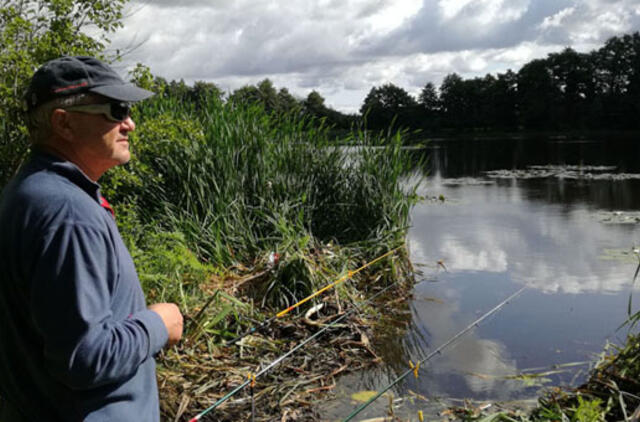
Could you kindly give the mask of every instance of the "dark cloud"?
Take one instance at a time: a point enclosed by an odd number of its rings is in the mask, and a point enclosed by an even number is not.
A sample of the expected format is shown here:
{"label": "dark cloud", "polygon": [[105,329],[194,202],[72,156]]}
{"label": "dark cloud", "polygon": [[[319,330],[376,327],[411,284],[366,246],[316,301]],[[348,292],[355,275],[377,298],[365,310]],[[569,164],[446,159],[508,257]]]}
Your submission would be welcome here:
{"label": "dark cloud", "polygon": [[[374,55],[403,55],[417,53],[435,53],[448,51],[479,50],[493,48],[503,48],[515,46],[526,40],[536,39],[538,35],[538,27],[545,18],[571,6],[572,0],[538,0],[525,2],[523,14],[515,19],[504,22],[493,22],[479,23],[476,19],[490,2],[472,1],[462,8],[457,15],[449,19],[444,19],[435,0],[425,0],[419,13],[409,22],[401,28],[383,37],[369,40],[361,46],[358,54],[366,56]],[[509,3],[496,1],[504,6]]]}
{"label": "dark cloud", "polygon": [[373,15],[377,13],[385,7],[385,0],[373,0],[368,4],[364,5],[360,11],[356,14],[356,18],[365,18]]}

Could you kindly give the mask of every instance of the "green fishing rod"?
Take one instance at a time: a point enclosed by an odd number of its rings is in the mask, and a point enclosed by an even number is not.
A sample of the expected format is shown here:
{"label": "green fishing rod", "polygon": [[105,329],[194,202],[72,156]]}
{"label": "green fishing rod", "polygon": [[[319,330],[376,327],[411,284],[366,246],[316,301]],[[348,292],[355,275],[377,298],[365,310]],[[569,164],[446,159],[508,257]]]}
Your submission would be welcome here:
{"label": "green fishing rod", "polygon": [[[218,400],[212,405],[188,421],[191,422],[197,422],[204,416],[209,413],[236,394],[248,385],[253,383],[256,379],[276,366],[288,357],[307,344],[338,323],[343,320],[354,311],[359,308],[359,306],[355,306],[320,330],[300,343],[290,350],[273,361],[254,375],[250,374],[247,380]],[[361,303],[360,306],[365,305],[372,302],[372,301],[397,284],[397,282],[394,282],[373,295],[367,300]]]}
{"label": "green fishing rod", "polygon": [[243,338],[268,326],[275,320],[283,317],[288,313],[293,310],[312,299],[320,295],[326,291],[351,278],[356,274],[400,249],[404,247],[403,245],[390,250],[356,269],[348,272],[334,281],[294,304],[282,310],[275,315],[252,327],[248,330],[232,339],[225,342],[223,346],[228,346],[235,343]]}
{"label": "green fishing rod", "polygon": [[455,341],[475,327],[482,321],[498,311],[504,306],[523,292],[526,288],[526,285],[507,298],[462,330],[441,345],[421,360],[412,368],[406,371],[374,396],[357,408],[342,421],[347,422],[351,420],[383,394],[402,380],[408,375],[413,372],[417,375],[417,370],[421,364],[429,360]]}

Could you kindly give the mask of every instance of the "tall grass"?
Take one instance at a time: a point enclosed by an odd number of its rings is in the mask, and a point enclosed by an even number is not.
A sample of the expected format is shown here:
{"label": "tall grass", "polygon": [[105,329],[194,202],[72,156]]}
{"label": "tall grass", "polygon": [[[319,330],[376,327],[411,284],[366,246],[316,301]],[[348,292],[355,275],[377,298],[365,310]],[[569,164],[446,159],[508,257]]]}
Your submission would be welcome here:
{"label": "tall grass", "polygon": [[181,233],[202,259],[221,266],[255,263],[272,251],[284,253],[316,248],[327,243],[368,245],[370,256],[403,240],[407,228],[410,208],[415,199],[415,187],[402,188],[401,179],[410,165],[409,157],[401,148],[401,135],[366,136],[364,131],[355,131],[340,142],[341,147],[337,147],[326,127],[293,114],[268,114],[261,106],[224,104],[216,100],[209,101],[199,108],[170,98],[159,97],[140,104],[134,116],[138,126],[133,142],[135,157],[127,172],[115,172],[110,176],[108,187],[117,202],[133,204],[142,221],[151,222],[163,230]]}

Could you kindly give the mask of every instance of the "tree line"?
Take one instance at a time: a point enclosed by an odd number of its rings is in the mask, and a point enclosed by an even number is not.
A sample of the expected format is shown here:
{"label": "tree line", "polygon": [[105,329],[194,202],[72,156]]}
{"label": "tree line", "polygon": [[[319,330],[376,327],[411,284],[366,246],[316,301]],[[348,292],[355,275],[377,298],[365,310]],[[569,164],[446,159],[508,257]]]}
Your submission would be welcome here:
{"label": "tree line", "polygon": [[227,95],[213,83],[198,81],[192,87],[181,81],[168,82],[160,77],[155,79],[164,94],[197,104],[212,97],[235,103],[260,103],[271,113],[296,112],[321,120],[338,129],[350,129],[355,124],[365,124],[368,129],[384,130],[390,127],[414,129],[427,133],[470,132],[629,130],[640,130],[640,32],[609,38],[601,48],[588,53],[580,53],[569,47],[558,53],[551,53],[545,58],[532,60],[519,70],[466,79],[455,73],[446,76],[438,88],[431,82],[426,83],[416,98],[400,86],[390,83],[372,87],[360,107],[359,114],[344,114],[327,106],[321,94],[314,90],[305,98],[297,98],[286,88],[277,89],[269,79],[240,88]]}
{"label": "tree line", "polygon": [[612,37],[600,49],[587,53],[580,53],[568,47],[561,52],[549,54],[546,58],[533,60],[522,67],[517,73],[510,70],[495,75],[465,79],[454,73],[446,76],[438,90],[431,82],[425,85],[416,99],[403,89],[392,84],[372,88],[360,109],[361,114],[366,116],[369,128],[384,129],[394,122],[398,126],[424,130],[428,132],[448,130],[477,131],[575,131],[598,130],[640,130],[640,32],[627,35]]}

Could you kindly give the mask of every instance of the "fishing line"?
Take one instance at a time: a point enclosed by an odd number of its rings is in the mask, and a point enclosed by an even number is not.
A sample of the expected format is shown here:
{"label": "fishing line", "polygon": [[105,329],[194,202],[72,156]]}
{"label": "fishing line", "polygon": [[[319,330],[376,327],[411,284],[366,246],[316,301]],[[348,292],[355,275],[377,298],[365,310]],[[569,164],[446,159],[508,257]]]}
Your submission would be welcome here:
{"label": "fishing line", "polygon": [[404,247],[404,245],[390,250],[384,254],[365,264],[353,271],[349,271],[344,275],[328,285],[315,292],[291,306],[279,312],[275,315],[259,324],[250,328],[250,329],[234,338],[224,343],[224,346],[228,346],[247,336],[268,326],[275,320],[283,317],[288,313],[310,300],[318,296],[326,291],[351,278],[356,274],[368,267],[390,255],[396,251]]}
{"label": "fishing line", "polygon": [[508,297],[482,316],[452,337],[429,354],[417,363],[415,367],[406,371],[374,396],[356,409],[343,420],[343,422],[348,422],[383,394],[411,373],[415,371],[417,375],[416,367],[429,360],[434,356],[441,353],[442,350],[472,329],[485,319],[499,310],[510,301],[522,293],[527,288],[524,286],[515,293]]}
{"label": "fishing line", "polygon": [[[258,372],[250,379],[248,379],[230,392],[221,398],[208,408],[190,420],[188,422],[195,422],[199,420],[205,415],[213,410],[243,389],[254,380],[275,367],[285,359],[332,327],[336,324],[343,320],[358,308],[353,307],[320,330],[297,345],[286,353],[282,355]],[[395,281],[370,297],[368,300],[360,303],[360,306],[364,305],[373,301],[373,300],[398,283],[399,282]]]}

